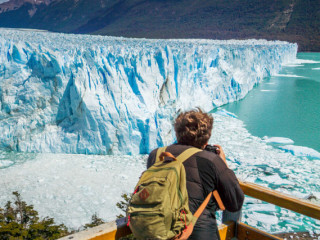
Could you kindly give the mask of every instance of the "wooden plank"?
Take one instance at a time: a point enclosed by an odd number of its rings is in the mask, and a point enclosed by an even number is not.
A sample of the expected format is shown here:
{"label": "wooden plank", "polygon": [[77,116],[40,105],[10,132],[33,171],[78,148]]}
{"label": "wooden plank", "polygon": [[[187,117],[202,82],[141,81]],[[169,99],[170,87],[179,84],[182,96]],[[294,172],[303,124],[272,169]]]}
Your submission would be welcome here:
{"label": "wooden plank", "polygon": [[256,239],[263,240],[281,240],[282,238],[277,237],[273,235],[269,234],[265,232],[249,226],[243,223],[238,223],[237,226],[237,236],[236,236],[238,240],[258,240]]}
{"label": "wooden plank", "polygon": [[60,240],[112,240],[118,239],[121,237],[127,236],[127,235],[131,234],[131,232],[130,228],[126,226],[124,217],[123,218],[116,221],[109,222],[80,232],[61,238]]}
{"label": "wooden plank", "polygon": [[219,233],[220,237],[221,240],[231,240],[235,235],[235,222],[230,222],[232,221],[228,222],[227,222],[218,226]]}
{"label": "wooden plank", "polygon": [[98,236],[92,237],[94,238],[90,238],[87,240],[117,240],[121,238],[127,236],[132,233],[131,232],[130,228],[126,226],[122,226],[124,227],[118,228],[118,229],[111,232],[105,233]]}
{"label": "wooden plank", "polygon": [[240,182],[240,185],[245,194],[254,198],[256,198],[276,205],[296,212],[316,219],[320,219],[320,205],[313,204],[307,201],[278,192],[265,187],[260,186],[256,184],[245,182]]}
{"label": "wooden plank", "polygon": [[[96,227],[91,228],[62,238],[59,240],[116,240],[127,235],[131,234],[131,229],[125,225],[121,219],[120,223],[115,221],[103,224]],[[230,240],[234,237],[235,231],[235,222],[227,222],[227,223],[219,225],[219,232],[221,240]]]}

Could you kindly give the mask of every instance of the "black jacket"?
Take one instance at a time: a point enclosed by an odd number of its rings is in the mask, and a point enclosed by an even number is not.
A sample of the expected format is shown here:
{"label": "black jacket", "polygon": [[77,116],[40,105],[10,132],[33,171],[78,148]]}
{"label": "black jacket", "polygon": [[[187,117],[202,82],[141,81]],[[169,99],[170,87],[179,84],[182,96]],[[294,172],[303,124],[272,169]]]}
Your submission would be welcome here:
{"label": "black jacket", "polygon": [[[227,167],[224,162],[217,154],[204,150],[193,155],[183,163],[186,171],[187,184],[187,188],[189,200],[189,207],[191,212],[194,213],[199,207],[209,193],[216,189],[220,196],[223,203],[228,211],[233,212],[240,210],[242,206],[244,198],[244,194],[240,187],[237,179],[233,171]],[[213,197],[200,217],[195,227],[195,230],[202,224],[209,226],[210,228],[214,227],[217,233],[217,229],[215,217],[215,212],[217,209],[217,205]],[[169,152],[176,157],[185,150],[191,147],[186,145],[175,144],[167,147],[166,152]],[[157,148],[150,153],[147,163],[147,168],[153,165],[155,161]]]}

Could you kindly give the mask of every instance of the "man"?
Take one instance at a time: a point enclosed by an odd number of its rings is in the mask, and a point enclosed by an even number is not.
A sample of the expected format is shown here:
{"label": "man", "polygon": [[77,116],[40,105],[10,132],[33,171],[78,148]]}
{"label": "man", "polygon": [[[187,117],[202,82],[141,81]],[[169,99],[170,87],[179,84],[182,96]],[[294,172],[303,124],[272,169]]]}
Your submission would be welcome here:
{"label": "man", "polygon": [[[206,150],[198,152],[192,156],[183,163],[186,171],[188,198],[189,196],[189,207],[191,212],[195,213],[208,194],[214,190],[217,190],[226,209],[231,212],[235,212],[241,209],[244,199],[244,195],[240,187],[234,172],[228,168],[225,155],[221,146],[215,145],[217,148],[215,153]],[[213,125],[213,118],[199,109],[181,113],[176,119],[174,126],[177,140],[177,144],[170,145],[165,149],[176,157],[185,150],[191,147],[196,147],[204,150],[210,138]],[[195,225],[193,232],[189,239],[191,240],[196,239],[220,239],[217,226],[215,214],[218,205],[213,197]],[[156,159],[156,149],[150,153],[147,164],[147,168],[153,165]]]}

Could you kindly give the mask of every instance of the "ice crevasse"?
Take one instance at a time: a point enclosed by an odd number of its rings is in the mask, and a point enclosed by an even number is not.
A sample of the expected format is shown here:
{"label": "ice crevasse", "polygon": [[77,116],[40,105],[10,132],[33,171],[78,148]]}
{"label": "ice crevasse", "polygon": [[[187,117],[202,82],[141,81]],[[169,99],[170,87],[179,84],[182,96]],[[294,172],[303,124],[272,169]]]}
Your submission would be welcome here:
{"label": "ice crevasse", "polygon": [[199,106],[207,112],[217,106],[241,99],[258,83],[265,77],[278,73],[282,65],[295,60],[298,45],[286,42],[259,40],[228,41],[206,40],[153,40],[120,38],[101,36],[76,35],[40,32],[31,32],[1,29],[0,36],[0,148],[17,151],[30,152],[78,153],[97,154],[130,154],[147,153],[156,147],[172,143],[175,139],[172,122],[178,112]]}

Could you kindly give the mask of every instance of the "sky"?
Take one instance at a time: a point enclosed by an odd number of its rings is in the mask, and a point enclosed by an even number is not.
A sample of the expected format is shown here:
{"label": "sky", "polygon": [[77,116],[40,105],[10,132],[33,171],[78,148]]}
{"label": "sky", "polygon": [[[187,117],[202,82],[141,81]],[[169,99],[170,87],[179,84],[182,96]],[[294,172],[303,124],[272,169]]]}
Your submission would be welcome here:
{"label": "sky", "polygon": [[0,4],[4,2],[10,1],[8,0],[0,0]]}

